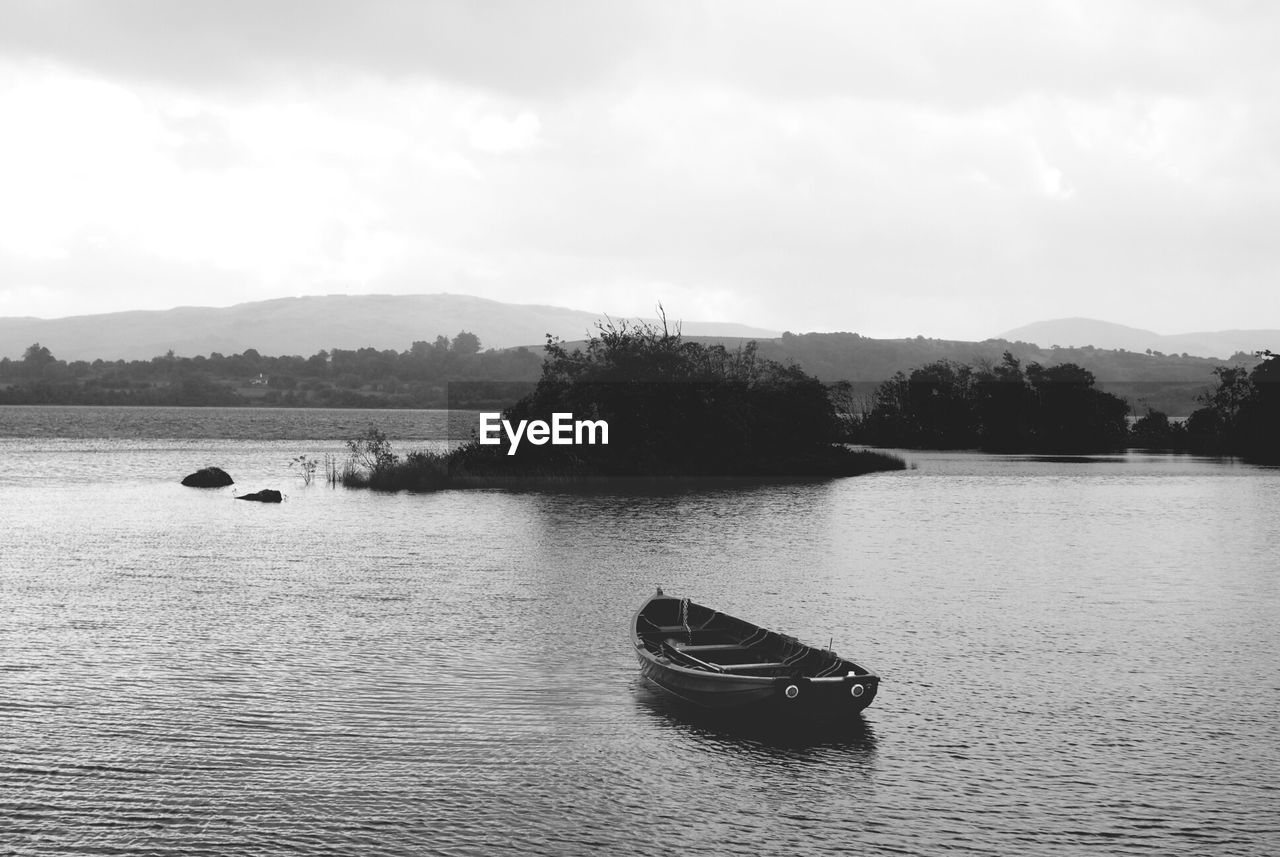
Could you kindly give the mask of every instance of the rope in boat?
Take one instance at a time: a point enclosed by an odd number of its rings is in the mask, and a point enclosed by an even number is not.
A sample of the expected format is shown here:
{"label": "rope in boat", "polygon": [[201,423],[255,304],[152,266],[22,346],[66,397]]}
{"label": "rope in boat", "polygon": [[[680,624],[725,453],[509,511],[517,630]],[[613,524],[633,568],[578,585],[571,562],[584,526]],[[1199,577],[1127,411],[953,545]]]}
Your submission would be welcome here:
{"label": "rope in boat", "polygon": [[683,627],[686,633],[690,635],[690,640],[692,640],[692,632],[689,625],[688,618],[688,610],[690,601],[688,597],[683,597],[680,603],[680,623]]}

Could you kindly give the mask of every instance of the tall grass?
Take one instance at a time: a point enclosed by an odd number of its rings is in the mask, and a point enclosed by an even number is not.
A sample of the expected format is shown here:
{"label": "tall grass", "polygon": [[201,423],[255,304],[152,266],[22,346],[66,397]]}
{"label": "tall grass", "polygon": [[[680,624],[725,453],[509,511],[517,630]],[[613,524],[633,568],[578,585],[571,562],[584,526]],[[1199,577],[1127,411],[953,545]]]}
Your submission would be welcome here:
{"label": "tall grass", "polygon": [[456,486],[451,476],[448,456],[426,451],[414,451],[407,454],[403,460],[396,456],[383,458],[374,464],[362,464],[354,457],[348,459],[341,474],[341,483],[346,487],[393,491],[431,491]]}
{"label": "tall grass", "polygon": [[344,462],[340,469],[338,459],[333,454],[326,454],[324,458],[326,483],[332,488],[336,488],[339,484],[343,483],[346,472],[350,466],[350,461]]}

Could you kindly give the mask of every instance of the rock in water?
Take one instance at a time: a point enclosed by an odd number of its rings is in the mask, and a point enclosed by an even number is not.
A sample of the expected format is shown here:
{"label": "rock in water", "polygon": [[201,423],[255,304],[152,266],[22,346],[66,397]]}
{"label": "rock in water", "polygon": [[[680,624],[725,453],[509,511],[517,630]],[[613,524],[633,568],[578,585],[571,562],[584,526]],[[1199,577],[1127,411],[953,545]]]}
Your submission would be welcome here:
{"label": "rock in water", "polygon": [[246,500],[270,503],[278,503],[282,502],[282,494],[277,490],[269,489],[265,489],[252,493],[243,495],[239,495],[234,499]]}
{"label": "rock in water", "polygon": [[185,486],[205,488],[216,487],[223,487],[234,483],[232,477],[220,468],[210,466],[197,471],[185,477],[180,483]]}

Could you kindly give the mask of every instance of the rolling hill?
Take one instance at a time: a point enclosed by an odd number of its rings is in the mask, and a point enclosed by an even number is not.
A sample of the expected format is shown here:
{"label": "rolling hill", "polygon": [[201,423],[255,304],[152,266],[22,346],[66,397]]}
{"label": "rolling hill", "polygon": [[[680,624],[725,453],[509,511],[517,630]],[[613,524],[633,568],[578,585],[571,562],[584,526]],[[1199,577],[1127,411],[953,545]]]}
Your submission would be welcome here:
{"label": "rolling hill", "polygon": [[[0,317],[0,357],[21,358],[26,348],[37,341],[62,360],[148,359],[172,351],[179,356],[240,353],[251,347],[263,354],[308,356],[323,350],[362,348],[406,350],[417,340],[434,341],[437,336],[452,337],[464,329],[478,335],[484,348],[543,345],[547,333],[566,339],[582,339],[604,315],[550,306],[510,304],[466,295],[428,294],[423,295],[336,295],[287,298],[245,303],[224,308],[184,307],[160,311],[134,311],[51,319]],[[736,338],[773,338],[779,332],[723,322],[683,322],[683,331],[690,335]]]}
{"label": "rolling hill", "polygon": [[1199,406],[1199,397],[1214,388],[1217,382],[1214,370],[1227,364],[1251,367],[1260,361],[1255,356],[1229,361],[1212,358],[1097,348],[1044,348],[1022,341],[990,339],[979,342],[919,338],[874,339],[851,333],[809,333],[759,341],[760,355],[784,362],[793,362],[825,382],[850,381],[859,396],[868,398],[879,383],[899,371],[907,372],[937,361],[951,361],[972,366],[997,365],[1007,351],[1024,365],[1034,362],[1049,366],[1072,362],[1092,372],[1100,388],[1126,399],[1136,415],[1143,415],[1149,407],[1174,416],[1186,416]]}
{"label": "rolling hill", "polygon": [[1031,343],[1044,348],[1092,346],[1096,348],[1144,352],[1148,349],[1172,355],[1187,354],[1193,356],[1227,359],[1239,353],[1249,354],[1266,349],[1280,352],[1280,330],[1233,330],[1163,335],[1147,330],[1086,318],[1068,318],[1037,322],[1002,333],[999,339]]}

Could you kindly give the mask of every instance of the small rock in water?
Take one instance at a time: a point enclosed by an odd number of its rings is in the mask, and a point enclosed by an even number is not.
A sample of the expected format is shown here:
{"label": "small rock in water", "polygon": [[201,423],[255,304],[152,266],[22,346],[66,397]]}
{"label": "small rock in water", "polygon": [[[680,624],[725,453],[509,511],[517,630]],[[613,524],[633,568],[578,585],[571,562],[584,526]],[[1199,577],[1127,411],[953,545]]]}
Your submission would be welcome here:
{"label": "small rock in water", "polygon": [[282,502],[282,494],[278,490],[270,489],[265,489],[252,493],[243,495],[239,495],[234,499],[246,500],[270,503],[278,503]]}
{"label": "small rock in water", "polygon": [[232,477],[222,469],[210,466],[201,469],[185,477],[180,483],[185,486],[205,488],[216,487],[223,487],[234,483]]}

